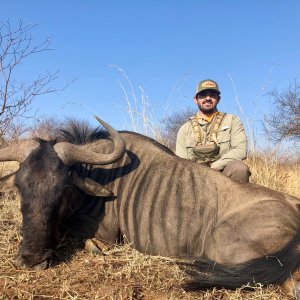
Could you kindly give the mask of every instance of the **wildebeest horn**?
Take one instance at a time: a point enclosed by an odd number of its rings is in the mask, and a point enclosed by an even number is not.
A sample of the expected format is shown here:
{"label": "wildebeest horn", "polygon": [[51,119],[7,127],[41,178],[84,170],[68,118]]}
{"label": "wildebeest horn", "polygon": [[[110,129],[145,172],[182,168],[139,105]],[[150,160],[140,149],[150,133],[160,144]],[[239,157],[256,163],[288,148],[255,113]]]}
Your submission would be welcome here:
{"label": "wildebeest horn", "polygon": [[0,149],[0,161],[16,161],[23,162],[31,152],[39,146],[39,142],[32,140],[26,140],[28,141],[23,141],[16,144],[14,144],[2,149]]}
{"label": "wildebeest horn", "polygon": [[[125,144],[120,134],[114,129],[112,127],[96,116],[95,117],[104,127],[110,134],[114,142],[114,151],[108,154],[104,153],[99,153],[92,150],[96,148],[95,147],[94,142],[86,145],[76,145],[66,142],[61,142],[54,145],[54,149],[62,161],[67,165],[71,165],[77,162],[81,163],[101,165],[105,164],[109,164],[117,160],[122,157],[125,152]],[[99,150],[101,151],[100,145]],[[96,141],[96,143],[100,141]]]}

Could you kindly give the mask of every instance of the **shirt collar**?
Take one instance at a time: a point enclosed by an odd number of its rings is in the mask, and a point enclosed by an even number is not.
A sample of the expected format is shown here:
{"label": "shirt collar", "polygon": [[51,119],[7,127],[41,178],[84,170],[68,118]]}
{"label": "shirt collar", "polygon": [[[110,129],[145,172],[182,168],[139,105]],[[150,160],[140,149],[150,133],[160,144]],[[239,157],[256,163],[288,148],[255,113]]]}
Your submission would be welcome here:
{"label": "shirt collar", "polygon": [[214,117],[215,116],[219,113],[218,111],[213,114],[209,117],[200,116],[199,111],[197,113],[197,119],[206,123],[210,123]]}

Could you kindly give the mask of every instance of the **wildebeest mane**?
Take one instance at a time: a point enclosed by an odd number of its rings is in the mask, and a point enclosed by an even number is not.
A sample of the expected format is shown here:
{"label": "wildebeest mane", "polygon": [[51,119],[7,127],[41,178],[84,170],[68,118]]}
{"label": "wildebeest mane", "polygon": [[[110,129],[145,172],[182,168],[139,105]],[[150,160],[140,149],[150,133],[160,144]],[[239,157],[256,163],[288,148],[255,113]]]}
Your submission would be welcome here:
{"label": "wildebeest mane", "polygon": [[58,130],[57,140],[60,141],[68,142],[73,144],[80,145],[92,142],[96,140],[109,137],[109,136],[108,132],[101,127],[99,126],[95,128],[93,128],[86,122],[81,122],[77,120],[69,120],[66,125]]}
{"label": "wildebeest mane", "polygon": [[[57,141],[63,141],[79,145],[92,142],[96,140],[101,139],[109,138],[109,133],[101,127],[92,128],[89,124],[85,122],[81,122],[77,120],[69,120],[65,127],[58,130],[58,134]],[[145,140],[149,142],[164,151],[174,156],[174,153],[169,148],[155,140],[149,137],[143,135],[139,133],[127,131],[120,131],[120,133],[129,133]]]}

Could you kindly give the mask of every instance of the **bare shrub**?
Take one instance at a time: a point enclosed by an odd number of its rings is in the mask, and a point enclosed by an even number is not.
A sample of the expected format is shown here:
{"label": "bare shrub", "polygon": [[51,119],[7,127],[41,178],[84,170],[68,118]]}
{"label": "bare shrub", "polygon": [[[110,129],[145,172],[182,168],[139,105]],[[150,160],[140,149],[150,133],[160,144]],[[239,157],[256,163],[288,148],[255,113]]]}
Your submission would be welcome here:
{"label": "bare shrub", "polygon": [[9,21],[6,22],[0,22],[0,111],[0,137],[7,139],[11,139],[9,132],[15,122],[23,118],[27,118],[32,115],[30,112],[31,104],[37,97],[41,95],[58,91],[59,90],[51,85],[58,76],[58,71],[53,73],[48,73],[36,76],[35,79],[25,81],[18,77],[18,73],[21,68],[28,59],[36,55],[46,52],[50,50],[50,40],[48,39],[39,43],[34,43],[31,33],[36,25],[25,25],[21,20],[16,26],[12,27]]}
{"label": "bare shrub", "polygon": [[162,143],[171,149],[171,150],[175,151],[176,141],[178,131],[181,126],[182,125],[187,121],[188,121],[191,116],[195,115],[195,109],[190,108],[186,108],[186,109],[179,112],[176,112],[167,118],[162,121],[163,126],[162,135]]}
{"label": "bare shrub", "polygon": [[31,139],[37,137],[49,141],[55,139],[57,135],[57,133],[60,127],[63,126],[64,122],[54,117],[43,117],[39,119],[36,119],[34,123],[27,129],[27,138]]}
{"label": "bare shrub", "polygon": [[268,115],[264,116],[265,122],[265,131],[268,137],[273,141],[278,142],[288,138],[293,139],[300,141],[300,83],[296,80],[287,87],[287,88],[280,91],[277,89],[271,90],[268,94],[272,100],[273,104],[273,111]]}

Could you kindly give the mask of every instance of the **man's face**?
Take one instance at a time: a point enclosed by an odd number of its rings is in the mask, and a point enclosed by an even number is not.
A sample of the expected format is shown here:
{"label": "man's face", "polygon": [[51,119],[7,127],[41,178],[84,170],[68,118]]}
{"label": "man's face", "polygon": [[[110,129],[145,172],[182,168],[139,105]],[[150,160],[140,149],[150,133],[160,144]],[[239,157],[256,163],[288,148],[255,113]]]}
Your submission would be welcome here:
{"label": "man's face", "polygon": [[198,105],[200,111],[205,114],[211,114],[215,112],[216,110],[217,105],[220,99],[218,92],[217,92],[213,90],[204,90],[196,95],[194,98],[195,103]]}

